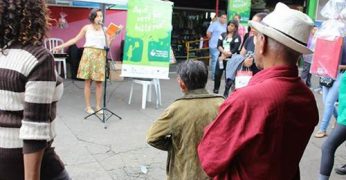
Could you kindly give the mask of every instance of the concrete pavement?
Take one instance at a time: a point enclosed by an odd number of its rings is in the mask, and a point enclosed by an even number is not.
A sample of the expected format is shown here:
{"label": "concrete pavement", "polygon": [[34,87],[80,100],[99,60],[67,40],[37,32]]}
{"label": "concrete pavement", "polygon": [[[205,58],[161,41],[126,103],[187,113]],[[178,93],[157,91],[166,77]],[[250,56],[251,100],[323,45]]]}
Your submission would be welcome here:
{"label": "concrete pavement", "polygon": [[[160,151],[153,148],[146,144],[145,139],[145,134],[153,120],[157,118],[169,104],[182,95],[177,85],[175,78],[175,73],[170,73],[170,80],[161,80],[162,98],[162,106],[155,110],[155,94],[153,90],[153,102],[147,102],[147,109],[141,110],[141,99],[142,91],[140,85],[135,83],[132,104],[128,104],[131,81],[127,79],[118,82],[114,81],[108,84],[107,93],[107,107],[118,115],[122,117],[122,121],[113,115],[107,122],[107,129],[104,129],[103,124],[95,116],[91,117],[86,120],[83,118],[87,115],[84,111],[83,81],[65,80],[65,88],[64,96],[58,105],[57,137],[54,144],[59,155],[66,165],[67,170],[73,180],[160,180],[165,179],[166,152]],[[312,137],[306,150],[300,165],[302,180],[316,180],[317,178],[321,153],[320,149],[323,142],[326,138],[322,139],[317,139]],[[341,145],[337,152],[335,160],[335,165],[340,165],[346,162],[345,145]],[[320,94],[315,93],[316,98],[318,103],[321,117],[323,110]],[[333,170],[331,180],[338,180],[346,179],[346,176],[336,175]],[[213,85],[213,81],[208,81],[207,88],[211,93]],[[223,92],[223,81],[219,92]],[[94,105],[94,96],[92,96],[92,102]]]}

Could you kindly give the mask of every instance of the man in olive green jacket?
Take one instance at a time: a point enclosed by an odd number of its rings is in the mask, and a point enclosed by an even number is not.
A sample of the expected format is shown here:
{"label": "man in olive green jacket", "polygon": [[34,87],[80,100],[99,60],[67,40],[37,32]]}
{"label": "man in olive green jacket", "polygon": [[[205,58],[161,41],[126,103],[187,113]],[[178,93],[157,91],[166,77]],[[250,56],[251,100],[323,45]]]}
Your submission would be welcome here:
{"label": "man in olive green jacket", "polygon": [[205,87],[208,77],[208,71],[206,66],[201,61],[187,61],[182,63],[177,72],[178,76],[177,81],[184,95],[183,97],[178,99],[170,105],[158,119],[153,123],[148,132],[147,137],[147,142],[152,146],[161,150],[168,151],[167,172],[167,179],[172,180],[199,180],[210,179],[202,169],[197,154],[197,147],[203,135],[203,130],[217,115],[219,106],[221,105],[224,100],[222,96],[211,95],[206,91]]}

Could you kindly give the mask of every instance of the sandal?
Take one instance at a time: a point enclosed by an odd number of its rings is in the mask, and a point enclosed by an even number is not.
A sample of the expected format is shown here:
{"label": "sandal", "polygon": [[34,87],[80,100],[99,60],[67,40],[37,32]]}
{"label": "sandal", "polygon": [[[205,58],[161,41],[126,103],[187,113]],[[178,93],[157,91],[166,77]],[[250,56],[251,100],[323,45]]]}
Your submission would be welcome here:
{"label": "sandal", "polygon": [[96,108],[97,110],[97,114],[102,115],[104,113],[102,109],[100,108]]}
{"label": "sandal", "polygon": [[101,110],[97,112],[97,114],[102,115],[104,113],[103,110]]}
{"label": "sandal", "polygon": [[89,114],[93,114],[95,111],[90,107],[88,107],[84,110]]}
{"label": "sandal", "polygon": [[316,138],[322,138],[328,135],[326,133],[325,131],[319,131],[313,136]]}

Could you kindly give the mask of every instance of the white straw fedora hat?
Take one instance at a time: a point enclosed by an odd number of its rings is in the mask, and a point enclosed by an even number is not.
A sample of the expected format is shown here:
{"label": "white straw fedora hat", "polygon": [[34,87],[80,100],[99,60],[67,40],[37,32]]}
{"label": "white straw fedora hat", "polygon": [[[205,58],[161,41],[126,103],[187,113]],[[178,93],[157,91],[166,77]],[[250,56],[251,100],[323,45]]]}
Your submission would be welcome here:
{"label": "white straw fedora hat", "polygon": [[283,3],[277,3],[276,7],[275,7],[274,11],[269,14],[260,22],[249,21],[249,25],[257,31],[271,38],[292,49],[303,54],[308,54],[313,52],[307,47],[307,42],[310,34],[310,30],[313,28],[314,24],[311,18],[305,14],[299,11],[291,9]]}

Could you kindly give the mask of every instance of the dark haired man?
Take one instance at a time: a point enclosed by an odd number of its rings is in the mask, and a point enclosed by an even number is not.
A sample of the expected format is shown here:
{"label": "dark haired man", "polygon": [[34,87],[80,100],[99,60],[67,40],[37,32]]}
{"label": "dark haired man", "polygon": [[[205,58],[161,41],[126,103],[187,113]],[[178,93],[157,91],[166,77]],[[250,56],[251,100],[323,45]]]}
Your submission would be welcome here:
{"label": "dark haired man", "polygon": [[204,63],[190,60],[181,64],[177,72],[178,76],[177,80],[181,90],[184,94],[184,96],[178,99],[170,105],[158,119],[151,126],[147,135],[147,142],[154,147],[168,152],[167,173],[167,179],[189,180],[194,179],[204,180],[209,178],[201,168],[197,155],[197,146],[203,134],[203,128],[207,125],[216,117],[218,109],[223,100],[221,96],[212,95],[207,92],[205,88],[208,77],[208,70]]}

